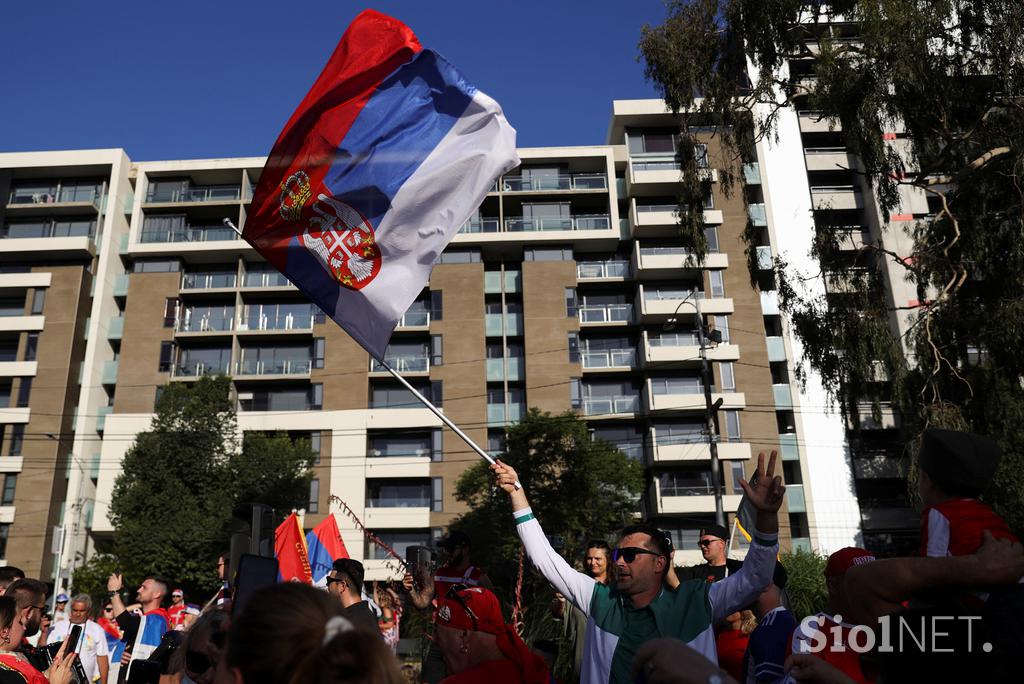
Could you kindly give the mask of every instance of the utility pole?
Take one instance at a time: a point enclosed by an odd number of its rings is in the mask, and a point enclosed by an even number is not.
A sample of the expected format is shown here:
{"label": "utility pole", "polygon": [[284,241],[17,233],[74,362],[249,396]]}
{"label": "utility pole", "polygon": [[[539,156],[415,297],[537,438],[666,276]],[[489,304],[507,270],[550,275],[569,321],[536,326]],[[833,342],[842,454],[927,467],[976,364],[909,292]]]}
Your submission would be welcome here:
{"label": "utility pole", "polygon": [[721,401],[714,403],[712,399],[712,392],[713,376],[710,362],[707,355],[707,337],[705,333],[705,323],[700,309],[699,298],[695,295],[693,299],[696,311],[699,351],[702,365],[701,376],[705,401],[705,415],[706,431],[711,463],[711,475],[715,506],[715,520],[717,525],[725,527],[726,523],[723,501],[721,469],[717,445],[720,432],[719,428],[718,411]]}

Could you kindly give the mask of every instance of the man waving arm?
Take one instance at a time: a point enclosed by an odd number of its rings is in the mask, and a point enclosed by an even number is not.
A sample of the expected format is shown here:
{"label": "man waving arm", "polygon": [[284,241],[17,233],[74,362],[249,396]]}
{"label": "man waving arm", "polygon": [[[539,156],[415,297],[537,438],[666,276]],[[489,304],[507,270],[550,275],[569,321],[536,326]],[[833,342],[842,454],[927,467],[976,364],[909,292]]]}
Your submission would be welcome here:
{"label": "man waving arm", "polygon": [[715,618],[719,619],[749,605],[771,583],[778,552],[778,511],[783,501],[785,489],[781,477],[775,475],[777,452],[771,451],[766,468],[764,451],[758,454],[757,469],[751,483],[743,479],[739,480],[745,497],[757,511],[755,530],[751,531],[752,541],[742,568],[721,581],[711,585],[709,592]]}
{"label": "man waving arm", "polygon": [[509,494],[518,534],[532,563],[554,588],[584,613],[589,615],[589,607],[596,583],[594,579],[573,569],[551,546],[538,521],[534,516],[522,486],[517,487],[518,477],[514,469],[499,460],[490,467],[495,474],[497,485]]}

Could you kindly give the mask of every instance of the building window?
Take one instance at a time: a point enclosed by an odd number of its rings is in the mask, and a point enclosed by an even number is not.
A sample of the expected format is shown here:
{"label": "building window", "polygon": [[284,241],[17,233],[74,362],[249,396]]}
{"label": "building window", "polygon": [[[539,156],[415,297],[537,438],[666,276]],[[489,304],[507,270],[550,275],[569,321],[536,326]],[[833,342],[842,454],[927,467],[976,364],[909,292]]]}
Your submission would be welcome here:
{"label": "building window", "polygon": [[720,249],[717,226],[712,225],[705,227],[705,234],[707,246],[707,251],[710,253],[717,253]]}
{"label": "building window", "polygon": [[310,392],[310,410],[322,410],[323,404],[323,385],[320,383],[315,383],[311,385]]}
{"label": "building window", "polygon": [[174,344],[170,340],[161,342],[158,368],[158,372],[169,372],[173,366]]}
{"label": "building window", "polygon": [[723,272],[720,270],[714,270],[709,272],[709,278],[711,289],[711,298],[720,298],[725,297]]}
{"label": "building window", "polygon": [[9,456],[20,456],[22,452],[22,448],[24,440],[25,424],[16,424],[12,426],[10,446],[9,447]]}
{"label": "building window", "polygon": [[579,409],[583,407],[582,396],[582,384],[580,378],[570,378],[570,404],[572,409]]}
{"label": "building window", "polygon": [[310,487],[309,500],[307,508],[307,513],[313,514],[318,513],[319,507],[319,494],[320,484],[319,479],[315,478],[310,481]]}
{"label": "building window", "polygon": [[577,332],[568,332],[568,355],[570,363],[576,363],[580,362],[579,340],[579,336]]}
{"label": "building window", "polygon": [[479,249],[453,249],[443,251],[436,262],[439,264],[456,264],[479,263],[481,260],[481,254]]}
{"label": "building window", "polygon": [[[407,550],[412,546],[426,546],[431,545],[430,530],[392,530],[374,531],[374,535],[392,549],[400,557],[404,559],[407,555]],[[388,551],[374,543],[368,541],[365,557],[383,560],[391,557]]]}
{"label": "building window", "polygon": [[46,293],[45,289],[37,289],[33,291],[33,295],[30,314],[32,315],[39,315],[43,314]]}
{"label": "building window", "polygon": [[165,390],[166,386],[163,385],[155,387],[154,407],[158,406],[161,400]]}
{"label": "building window", "polygon": [[325,346],[325,338],[315,338],[314,341],[313,350],[312,367],[315,369],[320,369],[324,368]]}
{"label": "building window", "polygon": [[2,493],[0,496],[0,505],[13,505],[15,501],[15,494],[17,482],[17,474],[7,474],[5,478]]}
{"label": "building window", "polygon": [[546,248],[528,248],[524,250],[524,261],[529,262],[571,261],[573,257],[572,247],[558,248]]}
{"label": "building window", "polygon": [[575,288],[565,288],[566,317],[575,318],[578,314],[578,308],[577,297]]}
{"label": "building window", "polygon": [[24,361],[31,361],[36,360],[38,347],[39,333],[35,332],[27,334],[24,356]]}
{"label": "building window", "polygon": [[724,315],[717,315],[713,317],[714,325],[714,330],[715,330],[721,333],[721,343],[729,343],[730,339],[728,317]]}
{"label": "building window", "polygon": [[735,391],[736,388],[734,370],[734,364],[731,362],[721,362],[719,365],[721,380],[720,391]]}
{"label": "building window", "polygon": [[163,326],[164,328],[174,327],[177,313],[178,302],[177,298],[165,298],[165,304]]}
{"label": "building window", "polygon": [[430,313],[432,320],[439,321],[443,319],[443,296],[441,290],[430,290]]}
{"label": "building window", "polygon": [[6,559],[6,546],[11,525],[8,523],[0,524],[0,559]]}
{"label": "building window", "polygon": [[321,460],[322,440],[322,432],[316,431],[309,434],[310,449],[315,455],[314,463],[319,464]]}
{"label": "building window", "polygon": [[431,510],[434,512],[439,512],[443,511],[443,478],[439,477],[431,478],[432,490],[432,495]]}
{"label": "building window", "polygon": [[430,362],[432,366],[441,366],[443,363],[443,337],[440,335],[431,335],[431,358]]}
{"label": "building window", "polygon": [[733,442],[737,442],[741,440],[742,435],[740,425],[740,415],[738,410],[727,410],[724,412],[726,420],[726,436],[728,441]]}
{"label": "building window", "polygon": [[181,269],[181,262],[177,259],[150,259],[146,260],[138,260],[133,263],[132,270],[133,273],[165,272],[179,272]]}
{"label": "building window", "polygon": [[32,377],[22,377],[20,383],[16,403],[16,407],[24,408],[29,406],[29,400],[32,384]]}
{"label": "building window", "polygon": [[404,457],[431,457],[434,450],[434,435],[440,436],[440,431],[433,431],[419,432],[387,432],[379,434],[372,434],[368,436],[368,457],[375,458]]}

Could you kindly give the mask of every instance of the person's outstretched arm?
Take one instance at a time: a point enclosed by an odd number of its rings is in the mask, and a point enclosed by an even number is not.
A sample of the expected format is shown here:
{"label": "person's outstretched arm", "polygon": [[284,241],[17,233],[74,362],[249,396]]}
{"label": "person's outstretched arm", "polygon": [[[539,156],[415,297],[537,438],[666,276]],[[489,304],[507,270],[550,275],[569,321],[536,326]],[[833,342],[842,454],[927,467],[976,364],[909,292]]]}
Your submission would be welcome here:
{"label": "person's outstretched arm", "polygon": [[596,584],[594,579],[573,569],[551,546],[532,510],[522,487],[517,488],[518,477],[514,469],[500,461],[490,467],[495,474],[497,485],[509,494],[518,534],[532,563],[554,588],[587,615]]}
{"label": "person's outstretched arm", "polygon": [[759,453],[753,486],[745,480],[740,480],[746,499],[757,509],[756,529],[752,531],[752,541],[742,568],[710,586],[709,595],[715,618],[720,619],[750,604],[771,583],[778,552],[778,511],[783,501],[785,489],[780,477],[776,476],[777,452],[772,451],[766,464],[765,452]]}
{"label": "person's outstretched arm", "polygon": [[974,555],[939,558],[925,557],[906,557],[885,559],[851,567],[844,576],[844,588],[852,615],[843,619],[860,624],[873,624],[880,616],[897,611],[906,599],[934,590],[949,589],[980,589],[1015,584],[1024,574],[1024,549],[1019,542],[995,538],[986,530],[981,548]]}

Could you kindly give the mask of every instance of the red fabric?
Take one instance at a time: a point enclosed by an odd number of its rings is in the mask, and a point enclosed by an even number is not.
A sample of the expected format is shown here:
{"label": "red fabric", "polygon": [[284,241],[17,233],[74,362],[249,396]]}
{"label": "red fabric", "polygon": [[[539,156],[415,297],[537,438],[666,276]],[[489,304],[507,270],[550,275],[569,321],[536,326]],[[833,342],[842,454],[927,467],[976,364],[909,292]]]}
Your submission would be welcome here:
{"label": "red fabric", "polygon": [[104,617],[100,617],[96,621],[99,626],[109,635],[117,639],[121,639],[122,633],[120,629],[115,622]]}
{"label": "red fabric", "polygon": [[[280,214],[282,186],[296,171],[307,170],[312,199],[324,190],[323,181],[338,146],[382,80],[423,49],[411,29],[397,20],[373,10],[365,10],[356,17],[346,31],[324,69],[288,122],[272,148],[248,212],[243,235],[279,270],[285,269],[288,242],[307,223],[303,221],[287,222]],[[313,202],[306,202],[304,212],[308,211]]]}
{"label": "red fabric", "polygon": [[953,499],[925,509],[922,515],[921,556],[927,555],[929,513],[933,509],[939,512],[949,522],[949,555],[956,556],[972,555],[980,548],[983,538],[983,532],[987,530],[997,539],[1008,539],[1015,542],[1020,541],[1012,532],[1005,521],[989,507],[976,499]]}
{"label": "red fabric", "polygon": [[50,684],[44,675],[31,665],[15,656],[14,654],[5,653],[0,655],[0,664],[17,672],[25,679],[28,684]]}
{"label": "red fabric", "polygon": [[167,610],[162,607],[157,608],[144,613],[145,616],[154,615],[162,616],[169,625],[170,620],[169,615]]}
{"label": "red fabric", "polygon": [[323,547],[330,555],[335,560],[350,557],[346,547],[342,539],[334,514],[326,516],[323,521],[314,528],[313,527],[312,533]]}
{"label": "red fabric", "polygon": [[168,620],[168,624],[171,629],[183,624],[185,612],[185,604],[184,604],[170,606],[167,610]]}
{"label": "red fabric", "polygon": [[460,583],[471,587],[478,586],[484,573],[478,568],[474,566],[469,566],[467,574],[467,569],[459,570],[448,565],[444,565],[436,569],[434,578],[435,586],[435,605],[437,600],[445,597],[449,588],[454,585]]}
{"label": "red fabric", "polygon": [[862,548],[856,547],[845,547],[829,556],[824,573],[826,577],[836,577],[844,575],[847,570],[854,565],[858,565],[876,560],[875,556],[870,552]]}
{"label": "red fabric", "polygon": [[485,662],[475,667],[441,680],[441,684],[478,684],[483,681],[492,684],[525,684],[528,680],[523,679],[521,672],[511,660],[504,659]]}
{"label": "red fabric", "polygon": [[293,511],[281,524],[275,532],[275,552],[279,565],[279,576],[281,580],[286,582],[293,581],[312,584],[312,574],[308,559],[305,537],[296,515]]}
{"label": "red fabric", "polygon": [[[813,654],[825,661],[845,674],[859,684],[873,684],[874,680],[868,678],[861,669],[860,662],[860,654],[847,646],[851,643],[850,634],[852,627],[835,622],[822,615],[819,624],[819,629],[825,636],[827,644],[825,648],[819,652]],[[834,651],[832,647],[835,642],[833,635],[833,629],[838,625],[841,630],[842,642],[846,648],[842,651]],[[863,643],[863,636],[861,636],[858,643]]]}
{"label": "red fabric", "polygon": [[716,639],[716,643],[719,666],[738,681],[742,681],[744,657],[749,639],[749,635],[737,630],[730,629],[719,633]]}

